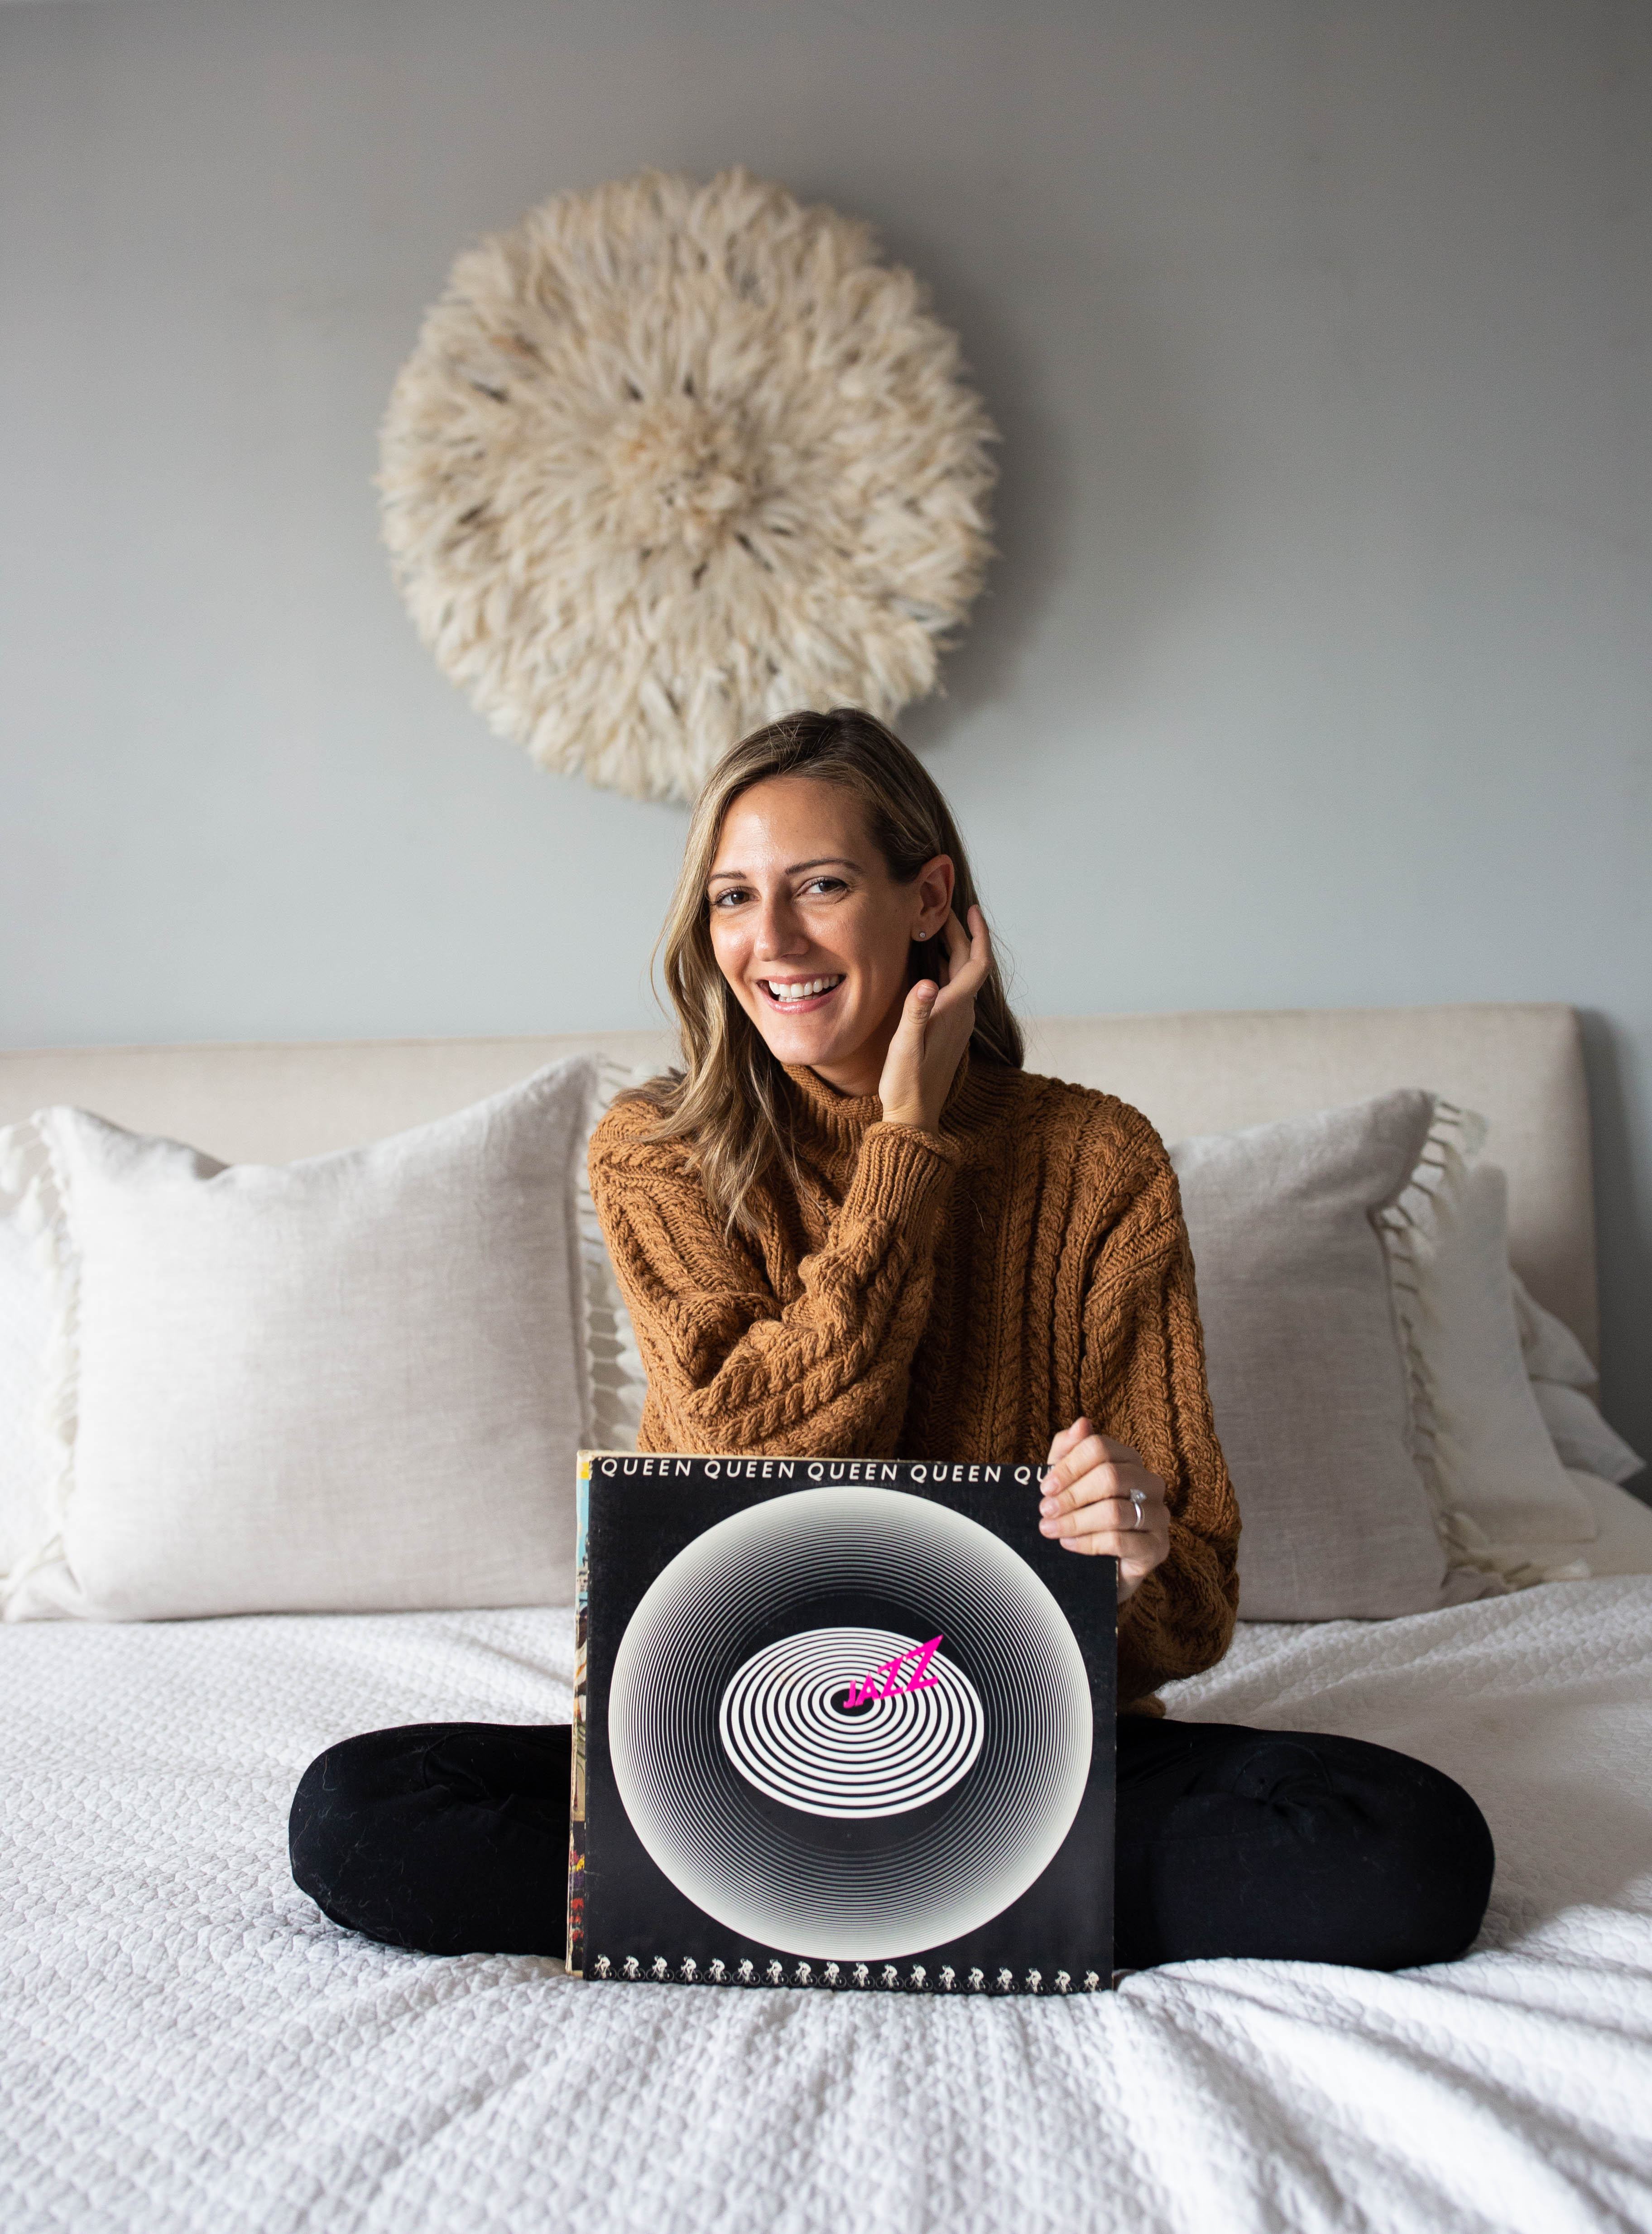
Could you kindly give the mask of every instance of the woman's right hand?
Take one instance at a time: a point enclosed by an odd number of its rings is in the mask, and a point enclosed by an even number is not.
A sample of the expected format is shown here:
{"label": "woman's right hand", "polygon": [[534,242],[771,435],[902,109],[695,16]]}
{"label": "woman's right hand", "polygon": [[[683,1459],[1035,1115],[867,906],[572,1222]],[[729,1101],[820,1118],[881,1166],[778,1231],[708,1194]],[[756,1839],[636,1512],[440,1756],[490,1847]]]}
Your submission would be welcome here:
{"label": "woman's right hand", "polygon": [[978,906],[970,906],[967,931],[955,914],[949,916],[944,932],[947,946],[945,982],[923,978],[910,990],[885,1061],[878,1091],[884,1120],[938,1132],[941,1110],[974,1030],[976,996],[991,968],[991,944],[983,914]]}

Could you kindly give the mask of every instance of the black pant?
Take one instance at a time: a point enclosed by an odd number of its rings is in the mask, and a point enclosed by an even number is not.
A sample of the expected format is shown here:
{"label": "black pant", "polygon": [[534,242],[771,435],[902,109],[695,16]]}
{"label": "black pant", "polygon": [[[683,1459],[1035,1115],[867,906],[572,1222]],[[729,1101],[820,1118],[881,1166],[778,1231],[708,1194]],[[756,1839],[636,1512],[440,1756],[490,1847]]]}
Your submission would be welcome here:
{"label": "black pant", "polygon": [[[1131,1969],[1200,1956],[1270,1956],[1391,1970],[1453,1959],[1473,1940],[1486,1906],[1495,1858],[1490,1832],[1472,1799],[1445,1774],[1389,1749],[1352,1739],[1125,1716],[1119,1721],[1115,1963]],[[382,1943],[442,1956],[473,1951],[562,1954],[571,1738],[565,1725],[421,1724],[360,1735],[330,1748],[304,1772],[291,1807],[291,1852],[294,1879],[330,1919]]]}

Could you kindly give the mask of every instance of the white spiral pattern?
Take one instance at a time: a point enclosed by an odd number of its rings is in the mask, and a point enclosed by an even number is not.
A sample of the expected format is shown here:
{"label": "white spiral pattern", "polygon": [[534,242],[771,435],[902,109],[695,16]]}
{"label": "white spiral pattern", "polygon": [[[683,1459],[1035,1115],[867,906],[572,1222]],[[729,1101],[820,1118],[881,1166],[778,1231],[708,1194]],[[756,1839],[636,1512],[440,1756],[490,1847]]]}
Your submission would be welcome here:
{"label": "white spiral pattern", "polygon": [[[804,1630],[767,1645],[738,1669],[719,1703],[719,1734],[725,1750],[741,1774],[767,1796],[806,1813],[840,1819],[891,1817],[911,1812],[950,1792],[968,1773],[981,1752],[985,1730],[983,1702],[965,1675],[937,1649],[924,1669],[924,1684],[846,1711],[842,1702],[850,1690],[896,1657],[917,1654],[925,1641],[877,1628],[841,1626]],[[908,1682],[919,1672],[915,1656],[898,1671],[897,1682]]]}
{"label": "white spiral pattern", "polygon": [[[888,1962],[962,1939],[1018,1901],[1058,1855],[1087,1793],[1094,1731],[1089,1671],[1074,1630],[1046,1582],[1005,1541],[963,1513],[904,1491],[847,1485],[786,1493],[735,1512],[707,1528],[667,1563],[636,1604],[616,1652],[603,1721],[617,1798],[648,1858],[684,1898],[739,1937],[808,1960]],[[976,1756],[932,1809],[916,1798],[891,1818],[840,1816],[787,1800],[779,1810],[747,1764],[774,1780],[801,1765],[813,1708],[785,1709],[760,1664],[785,1623],[796,1623],[784,1643],[819,1633],[836,1617],[888,1643],[845,1670],[842,1686],[938,1633],[954,1672],[966,1673],[983,1735]],[[912,1791],[922,1792],[930,1769],[917,1767],[924,1692],[914,1697]],[[725,1731],[740,1731],[747,1763],[732,1752]]]}

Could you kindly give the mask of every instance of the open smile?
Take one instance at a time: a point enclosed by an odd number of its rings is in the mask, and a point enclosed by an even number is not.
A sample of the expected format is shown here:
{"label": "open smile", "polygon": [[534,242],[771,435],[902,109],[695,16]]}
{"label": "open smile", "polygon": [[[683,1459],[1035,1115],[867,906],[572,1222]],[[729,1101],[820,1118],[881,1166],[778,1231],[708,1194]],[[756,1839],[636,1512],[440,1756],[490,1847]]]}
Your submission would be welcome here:
{"label": "open smile", "polygon": [[842,974],[824,974],[811,977],[786,980],[758,980],[759,989],[771,1005],[790,1015],[817,1009],[833,995],[844,981]]}

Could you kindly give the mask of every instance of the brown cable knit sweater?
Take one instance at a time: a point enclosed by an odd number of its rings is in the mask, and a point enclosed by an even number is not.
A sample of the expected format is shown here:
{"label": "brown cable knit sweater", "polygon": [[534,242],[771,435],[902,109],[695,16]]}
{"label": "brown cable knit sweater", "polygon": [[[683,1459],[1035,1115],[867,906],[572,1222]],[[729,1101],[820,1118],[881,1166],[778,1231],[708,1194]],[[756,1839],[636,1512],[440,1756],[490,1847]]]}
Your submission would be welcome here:
{"label": "brown cable knit sweater", "polygon": [[878,1100],[843,1097],[806,1068],[789,1069],[797,1184],[773,1179],[753,1202],[762,1220],[761,1243],[724,1238],[682,1144],[645,1144],[654,1113],[643,1103],[621,1103],[597,1127],[589,1158],[592,1193],[635,1325],[650,1382],[638,1447],[647,1452],[1041,1461],[1053,1436],[1081,1414],[1133,1448],[1167,1486],[1172,1529],[1169,1558],[1139,1586],[1120,1616],[1120,1702],[1146,1704],[1157,1684],[1211,1667],[1228,1647],[1235,1616],[1237,1512],[1211,1420],[1191,1259],[1174,1172],[1148,1120],[1113,1097],[970,1058],[961,1067],[936,1133],[881,1121]]}

